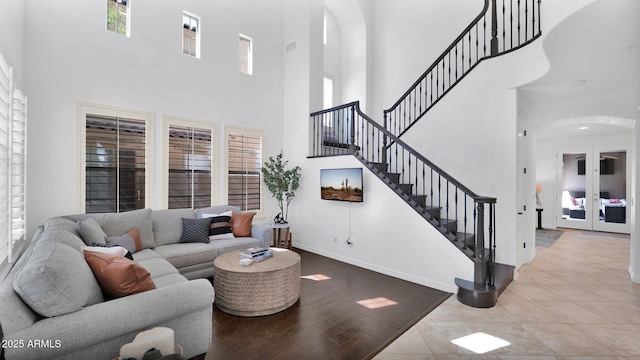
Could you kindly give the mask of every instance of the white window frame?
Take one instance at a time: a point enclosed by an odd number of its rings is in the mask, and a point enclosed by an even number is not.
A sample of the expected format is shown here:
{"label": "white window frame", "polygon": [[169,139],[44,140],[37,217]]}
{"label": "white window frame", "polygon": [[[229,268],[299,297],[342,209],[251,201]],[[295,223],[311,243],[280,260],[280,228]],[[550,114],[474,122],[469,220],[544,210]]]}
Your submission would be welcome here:
{"label": "white window frame", "polygon": [[327,45],[327,30],[328,32],[327,25],[327,17],[326,12],[323,17],[323,45]]}
{"label": "white window frame", "polygon": [[[120,35],[128,37],[132,36],[130,31],[131,25],[131,3],[130,5],[131,0],[107,0],[107,4],[105,22],[105,27],[107,31]],[[109,10],[109,2],[114,2],[119,3],[126,2],[126,7],[127,11],[126,15],[126,33],[122,34],[118,33],[116,25],[116,31],[109,30],[109,22],[108,18]]]}
{"label": "white window frame", "polygon": [[190,119],[168,115],[163,115],[163,121],[162,144],[163,151],[162,164],[162,181],[161,188],[162,200],[160,205],[162,209],[168,209],[169,185],[169,130],[171,126],[176,126],[189,127],[201,129],[207,129],[211,130],[212,145],[211,152],[211,177],[212,181],[211,188],[211,205],[218,204],[218,192],[217,190],[219,181],[218,172],[218,144],[219,140],[218,133],[218,124],[214,122]]}
{"label": "white window frame", "polygon": [[[222,198],[226,204],[228,201],[228,192],[229,156],[228,141],[229,135],[233,134],[240,135],[257,136],[261,137],[261,169],[265,160],[265,132],[262,130],[225,124],[224,128],[222,141],[220,142],[223,149],[223,168],[222,173],[224,174],[222,177]],[[261,181],[260,188],[260,210],[250,210],[256,212],[255,218],[266,219],[266,213],[264,208],[266,189],[262,180],[262,174],[260,174]]]}
{"label": "white window frame", "polygon": [[[182,37],[182,54],[191,57],[199,59],[201,55],[201,29],[202,23],[200,17],[194,14],[187,11],[183,11],[182,18],[182,24],[181,28],[183,32]],[[196,38],[195,41],[195,54],[187,53],[185,52],[184,31],[185,17],[190,18],[190,27],[191,25],[191,20],[195,20],[197,23],[195,34]]]}
{"label": "white window frame", "polygon": [[4,177],[0,191],[5,192],[0,204],[1,228],[4,233],[0,235],[0,246],[5,247],[0,258],[0,279],[4,278],[17,259],[25,245],[26,235],[26,158],[27,148],[26,144],[27,118],[27,98],[20,89],[15,87],[13,68],[0,52],[0,101],[4,104],[3,109],[0,113],[0,121],[4,124],[0,131],[0,162],[6,163],[2,166],[6,172],[0,174]]}
{"label": "white window frame", "polygon": [[[253,39],[250,37],[239,33],[239,71],[249,75],[253,75]],[[247,41],[249,45],[248,48],[248,52],[246,58],[243,55],[243,41]],[[242,70],[244,69],[243,65],[246,66],[247,71]]]}
{"label": "white window frame", "polygon": [[77,172],[79,176],[78,192],[77,196],[78,200],[76,207],[76,213],[86,213],[86,119],[87,115],[122,118],[145,121],[145,208],[153,208],[153,201],[154,195],[152,177],[154,175],[153,158],[153,122],[154,114],[151,112],[121,108],[111,106],[85,103],[77,103],[77,131],[78,137],[77,150]]}

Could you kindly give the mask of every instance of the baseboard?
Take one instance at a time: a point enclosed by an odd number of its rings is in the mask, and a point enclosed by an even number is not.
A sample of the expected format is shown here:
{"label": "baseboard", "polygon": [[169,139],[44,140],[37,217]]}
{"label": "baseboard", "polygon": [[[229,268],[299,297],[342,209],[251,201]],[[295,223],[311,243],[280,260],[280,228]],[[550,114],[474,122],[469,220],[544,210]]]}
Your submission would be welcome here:
{"label": "baseboard", "polygon": [[444,284],[432,281],[427,279],[416,277],[412,275],[400,272],[376,265],[364,262],[337,254],[302,244],[294,244],[297,248],[336,260],[383,274],[435,289],[449,293],[456,294],[458,290],[452,278],[452,284]]}
{"label": "baseboard", "polygon": [[628,270],[630,277],[632,281],[632,282],[636,283],[640,283],[640,279],[636,277],[636,276],[632,267],[630,265],[628,269]]}

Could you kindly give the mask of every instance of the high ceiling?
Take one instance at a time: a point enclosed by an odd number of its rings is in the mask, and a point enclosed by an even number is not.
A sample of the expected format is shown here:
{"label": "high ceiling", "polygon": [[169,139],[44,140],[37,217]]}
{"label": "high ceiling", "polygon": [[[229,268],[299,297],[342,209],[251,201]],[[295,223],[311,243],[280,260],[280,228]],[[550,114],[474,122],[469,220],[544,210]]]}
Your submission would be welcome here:
{"label": "high ceiling", "polygon": [[[551,66],[550,71],[543,77],[521,88],[529,101],[535,104],[558,99],[569,98],[634,88],[638,86],[640,74],[640,0],[597,0],[568,18],[550,31],[545,38],[543,46]],[[592,131],[605,132],[619,131],[624,128],[602,121],[590,127]],[[566,130],[578,130],[573,123],[581,120],[567,121]],[[556,133],[563,128],[557,124],[549,129]],[[585,133],[574,132],[576,135]]]}

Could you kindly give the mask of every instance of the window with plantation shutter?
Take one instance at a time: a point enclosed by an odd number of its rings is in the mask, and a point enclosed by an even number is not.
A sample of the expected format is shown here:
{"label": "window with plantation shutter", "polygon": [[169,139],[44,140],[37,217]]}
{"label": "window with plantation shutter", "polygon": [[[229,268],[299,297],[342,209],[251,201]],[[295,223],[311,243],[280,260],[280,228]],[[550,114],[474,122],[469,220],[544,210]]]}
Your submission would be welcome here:
{"label": "window with plantation shutter", "polygon": [[228,143],[228,204],[239,207],[243,210],[260,210],[261,204],[261,174],[260,172],[262,160],[262,135],[248,134],[240,132],[229,132],[227,137]]}
{"label": "window with plantation shutter", "polygon": [[26,239],[26,130],[27,108],[27,98],[20,89],[13,89],[13,115],[11,129],[11,184],[11,219],[12,223],[11,228],[10,261],[12,262],[17,254],[13,254],[13,249],[17,248],[16,244]]}
{"label": "window with plantation shutter", "polygon": [[190,13],[184,12],[183,15],[183,24],[182,31],[183,35],[182,48],[183,54],[198,58],[200,57],[200,51],[199,47],[200,41],[199,36],[200,32],[199,23],[200,21],[198,17]]}
{"label": "window with plantation shutter", "polygon": [[129,15],[129,0],[107,0],[107,30],[125,36],[129,36],[130,23],[128,13]]}
{"label": "window with plantation shutter", "polygon": [[244,35],[240,34],[239,37],[239,71],[243,73],[251,75],[253,71],[252,52],[252,39]]}
{"label": "window with plantation shutter", "polygon": [[0,53],[0,279],[4,276],[18,256],[25,240],[26,218],[25,200],[26,178],[26,131],[27,99],[20,89],[16,88],[13,79],[13,69]]}
{"label": "window with plantation shutter", "polygon": [[212,205],[212,129],[200,129],[187,126],[169,125],[168,158],[168,208],[198,208],[207,207]]}
{"label": "window with plantation shutter", "polygon": [[92,116],[88,115],[86,119],[85,193],[85,213],[122,212],[145,208],[146,184],[146,126],[145,121],[130,119]]}
{"label": "window with plantation shutter", "polygon": [[4,263],[8,260],[11,244],[8,240],[11,238],[11,220],[10,201],[11,197],[10,190],[10,163],[11,159],[10,154],[11,132],[10,128],[11,98],[11,69],[0,54],[0,261]]}

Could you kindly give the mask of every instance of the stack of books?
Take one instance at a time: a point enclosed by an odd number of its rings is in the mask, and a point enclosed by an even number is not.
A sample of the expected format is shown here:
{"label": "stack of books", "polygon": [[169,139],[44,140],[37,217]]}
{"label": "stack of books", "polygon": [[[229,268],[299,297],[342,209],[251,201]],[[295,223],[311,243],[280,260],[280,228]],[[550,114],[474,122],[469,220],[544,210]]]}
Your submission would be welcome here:
{"label": "stack of books", "polygon": [[253,260],[254,262],[258,262],[264,260],[273,256],[272,252],[268,248],[252,247],[254,248],[245,249],[240,251],[240,258],[247,258]]}

